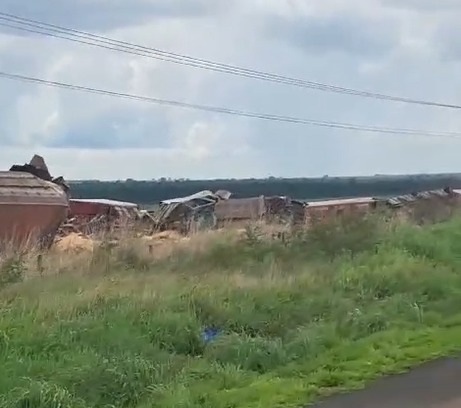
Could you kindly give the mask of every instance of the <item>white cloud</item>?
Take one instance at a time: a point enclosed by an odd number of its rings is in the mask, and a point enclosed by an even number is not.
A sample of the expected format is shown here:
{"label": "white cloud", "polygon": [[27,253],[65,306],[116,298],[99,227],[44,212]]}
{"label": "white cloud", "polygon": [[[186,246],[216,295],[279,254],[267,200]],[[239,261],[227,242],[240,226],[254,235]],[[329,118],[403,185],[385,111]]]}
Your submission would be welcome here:
{"label": "white cloud", "polygon": [[[67,2],[47,0],[35,8],[22,0],[0,0],[0,9],[63,25],[100,32],[107,36],[153,47],[241,66],[327,83],[423,99],[459,102],[459,46],[456,23],[461,15],[461,2],[422,2],[383,0],[326,0],[315,2],[299,0],[234,0],[229,2],[205,0],[161,2],[157,0],[132,0],[128,9],[124,2],[73,0]],[[327,174],[363,174],[429,171],[461,171],[461,164],[456,156],[461,140],[431,139],[403,136],[376,135],[253,120],[210,113],[163,107],[152,104],[0,80],[3,88],[0,97],[0,119],[2,123],[0,163],[6,169],[14,162],[25,162],[34,151],[44,154],[52,169],[68,178],[128,178],[177,177],[310,176]],[[0,35],[0,70],[109,90],[188,102],[317,119],[385,126],[457,131],[461,124],[458,112],[383,102],[309,90],[235,77],[49,38],[18,35],[10,30]]]}

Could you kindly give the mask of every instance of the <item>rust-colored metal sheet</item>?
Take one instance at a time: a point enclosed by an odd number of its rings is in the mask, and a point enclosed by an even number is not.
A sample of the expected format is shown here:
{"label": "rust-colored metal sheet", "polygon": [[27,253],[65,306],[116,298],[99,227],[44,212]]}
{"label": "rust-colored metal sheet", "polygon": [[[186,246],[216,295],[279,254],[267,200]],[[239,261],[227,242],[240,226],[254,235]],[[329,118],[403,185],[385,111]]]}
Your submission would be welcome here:
{"label": "rust-colored metal sheet", "polygon": [[218,202],[215,207],[215,213],[218,221],[254,220],[259,220],[265,215],[266,209],[264,197],[260,195],[260,197],[247,198],[223,200]]}
{"label": "rust-colored metal sheet", "polygon": [[375,208],[377,204],[377,200],[370,197],[357,197],[357,198],[329,200],[313,202],[309,202],[305,208],[305,223],[309,225],[314,221],[326,220],[339,215],[350,214],[364,214]]}
{"label": "rust-colored metal sheet", "polygon": [[105,199],[70,199],[70,216],[95,216],[99,215],[108,214],[112,208],[124,208],[130,210],[134,210],[138,208],[138,205],[134,203]]}
{"label": "rust-colored metal sheet", "polygon": [[33,239],[40,239],[56,232],[60,225],[67,217],[69,204],[67,196],[63,189],[54,183],[42,180],[29,173],[5,171],[0,173],[0,242],[15,242]]}

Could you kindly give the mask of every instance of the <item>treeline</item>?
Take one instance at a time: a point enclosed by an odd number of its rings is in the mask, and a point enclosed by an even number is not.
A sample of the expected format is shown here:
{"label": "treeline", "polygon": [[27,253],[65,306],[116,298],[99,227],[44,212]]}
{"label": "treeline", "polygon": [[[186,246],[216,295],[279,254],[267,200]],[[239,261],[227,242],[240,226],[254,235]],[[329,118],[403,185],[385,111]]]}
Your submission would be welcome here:
{"label": "treeline", "polygon": [[162,180],[142,181],[131,180],[110,182],[94,181],[77,181],[71,182],[71,193],[74,198],[107,198],[144,204],[156,203],[162,200],[189,195],[202,190],[208,190],[215,191],[221,189],[229,190],[236,197],[240,197],[284,195],[303,200],[329,198],[364,196],[371,196],[375,197],[404,194],[413,192],[448,187],[461,188],[461,174],[440,174],[434,175],[352,177],[296,178],[287,179],[279,178],[256,179],[196,180]]}

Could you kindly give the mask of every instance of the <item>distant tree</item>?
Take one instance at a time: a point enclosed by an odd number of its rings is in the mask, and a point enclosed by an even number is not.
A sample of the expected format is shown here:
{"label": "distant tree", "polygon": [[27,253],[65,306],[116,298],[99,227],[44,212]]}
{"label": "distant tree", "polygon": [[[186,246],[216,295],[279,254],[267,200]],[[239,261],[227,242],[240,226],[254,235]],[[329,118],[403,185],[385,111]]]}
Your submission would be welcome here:
{"label": "distant tree", "polygon": [[262,195],[285,195],[300,199],[313,199],[358,196],[384,196],[405,194],[414,191],[420,191],[448,187],[461,188],[461,174],[454,175],[426,175],[418,176],[341,178],[337,177],[310,179],[306,178],[290,179],[275,178],[238,180],[234,179],[216,180],[173,180],[161,178],[157,181],[140,181],[132,180],[128,181],[102,182],[96,180],[70,183],[73,197],[78,198],[98,198],[102,197],[148,204],[155,203],[165,199],[189,195],[202,190],[212,190],[225,189],[231,191],[234,197],[248,197]]}

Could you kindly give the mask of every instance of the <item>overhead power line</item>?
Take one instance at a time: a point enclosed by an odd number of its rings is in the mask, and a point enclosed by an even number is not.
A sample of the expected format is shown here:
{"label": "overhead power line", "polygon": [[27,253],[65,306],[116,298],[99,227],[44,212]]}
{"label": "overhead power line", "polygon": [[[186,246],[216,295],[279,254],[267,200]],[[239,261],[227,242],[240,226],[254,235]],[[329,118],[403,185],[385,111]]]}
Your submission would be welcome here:
{"label": "overhead power line", "polygon": [[290,123],[315,126],[367,132],[392,134],[443,137],[461,137],[461,133],[455,132],[441,132],[426,130],[381,127],[337,122],[316,120],[303,118],[254,112],[204,105],[176,101],[130,94],[89,87],[42,79],[29,76],[8,73],[0,71],[0,77],[11,80],[37,84],[77,91],[120,98],[152,103],[159,105],[197,110],[251,118]]}
{"label": "overhead power line", "polygon": [[26,18],[0,11],[0,26],[66,40],[92,46],[164,61],[186,66],[243,77],[321,91],[376,99],[388,101],[453,109],[461,109],[461,105],[448,103],[403,97],[343,87],[260,71],[188,56],[183,54],[175,53],[136,44],[57,25]]}

